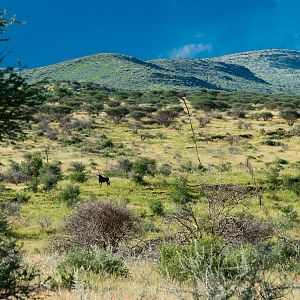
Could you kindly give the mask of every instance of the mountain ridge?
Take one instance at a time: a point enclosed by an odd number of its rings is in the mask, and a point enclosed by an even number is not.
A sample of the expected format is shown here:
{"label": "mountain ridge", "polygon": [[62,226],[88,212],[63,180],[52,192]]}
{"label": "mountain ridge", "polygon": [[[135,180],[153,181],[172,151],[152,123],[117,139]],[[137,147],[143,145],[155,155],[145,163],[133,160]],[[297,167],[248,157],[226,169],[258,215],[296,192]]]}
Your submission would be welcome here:
{"label": "mountain ridge", "polygon": [[128,90],[167,89],[173,88],[178,89],[191,89],[202,88],[231,91],[274,93],[300,94],[300,51],[284,49],[268,49],[262,50],[242,52],[211,58],[169,58],[153,60],[144,60],[128,55],[116,53],[100,53],[70,60],[30,70],[27,72],[33,82],[47,78],[54,80],[66,80],[84,82],[94,82],[112,88]]}

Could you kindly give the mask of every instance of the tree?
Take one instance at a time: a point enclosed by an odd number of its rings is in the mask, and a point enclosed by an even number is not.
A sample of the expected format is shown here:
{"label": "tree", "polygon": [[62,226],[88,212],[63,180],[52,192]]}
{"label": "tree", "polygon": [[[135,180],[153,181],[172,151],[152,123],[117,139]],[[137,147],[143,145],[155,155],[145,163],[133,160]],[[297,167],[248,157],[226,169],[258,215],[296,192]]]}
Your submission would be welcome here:
{"label": "tree", "polygon": [[300,118],[300,115],[296,110],[287,108],[280,112],[280,116],[286,121],[289,126],[293,126],[296,121]]}
{"label": "tree", "polygon": [[[27,83],[25,77],[18,73],[11,67],[10,67],[0,69],[0,112],[1,110],[0,119],[0,141],[7,139],[15,139],[24,133],[25,126],[31,119],[37,105],[40,96],[37,89]],[[14,17],[6,21],[6,12],[2,12],[0,15],[0,35],[6,34],[6,28],[16,21]],[[1,42],[8,41],[7,37],[0,40]],[[4,60],[1,56],[0,61]]]}
{"label": "tree", "polygon": [[120,123],[120,122],[125,116],[129,114],[129,110],[126,107],[122,106],[119,106],[115,107],[109,107],[105,109],[106,114],[118,123]]}
{"label": "tree", "polygon": [[270,112],[262,112],[260,115],[260,116],[264,121],[268,121],[273,119],[273,114]]}
{"label": "tree", "polygon": [[16,240],[7,237],[9,231],[9,227],[6,218],[3,214],[0,214],[0,299],[29,299],[31,294],[36,291],[39,287],[39,285],[32,282],[35,280],[39,274],[36,270],[31,268],[25,264],[22,250],[17,244]]}

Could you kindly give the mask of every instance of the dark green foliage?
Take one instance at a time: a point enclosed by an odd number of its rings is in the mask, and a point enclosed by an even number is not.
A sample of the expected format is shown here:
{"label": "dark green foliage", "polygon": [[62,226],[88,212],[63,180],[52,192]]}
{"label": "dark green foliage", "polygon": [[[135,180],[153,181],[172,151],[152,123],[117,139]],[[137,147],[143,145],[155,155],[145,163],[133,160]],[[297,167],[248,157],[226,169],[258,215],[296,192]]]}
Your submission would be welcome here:
{"label": "dark green foliage", "polygon": [[59,196],[60,200],[64,201],[65,202],[69,205],[76,203],[80,194],[80,190],[79,186],[70,184],[60,190]]}
{"label": "dark green foliage", "polygon": [[19,203],[27,203],[30,199],[30,195],[27,195],[29,194],[18,192],[20,193],[17,193],[15,197],[15,201]]}
{"label": "dark green foliage", "polygon": [[284,146],[284,143],[276,141],[270,139],[266,139],[268,140],[262,141],[262,143],[263,145],[274,146],[278,147],[283,146]]}
{"label": "dark green foliage", "polygon": [[151,210],[151,212],[155,215],[163,216],[165,213],[163,203],[159,200],[152,200],[151,202],[150,200],[149,206]]}
{"label": "dark green foliage", "polygon": [[85,169],[85,165],[84,165],[80,162],[72,162],[69,171],[71,172],[68,177],[72,181],[79,182],[81,183],[86,181],[87,179],[87,175]]}
{"label": "dark green foliage", "polygon": [[118,106],[116,107],[109,107],[104,110],[107,115],[115,121],[117,122],[115,123],[120,123],[120,122],[125,116],[129,114],[129,109],[123,106]]}
{"label": "dark green foliage", "polygon": [[181,204],[183,205],[191,201],[192,200],[192,196],[189,191],[188,183],[188,179],[186,177],[182,176],[177,178],[176,178],[172,185],[171,195],[170,196],[172,201],[176,203],[177,204]]}
{"label": "dark green foliage", "polygon": [[284,119],[285,119],[287,123],[289,126],[293,126],[296,121],[300,118],[300,114],[295,110],[290,108],[286,108],[288,109],[285,109],[280,112],[280,116]]}
{"label": "dark green foliage", "polygon": [[146,158],[141,158],[137,160],[136,160],[133,165],[133,180],[138,183],[142,183],[143,181],[143,177],[146,176],[154,176],[156,172],[156,162],[154,159]]}
{"label": "dark green foliage", "polygon": [[273,119],[273,114],[270,112],[263,112],[261,113],[260,114],[260,118],[261,118],[265,121],[269,121]]}
{"label": "dark green foliage", "polygon": [[[189,245],[179,246],[167,245],[162,248],[160,259],[160,269],[163,274],[174,280],[181,282],[190,282],[193,286],[193,293],[197,293],[197,295],[205,295],[205,299],[230,299],[233,297],[238,297],[238,299],[277,299],[281,298],[292,289],[296,289],[298,285],[294,282],[287,279],[286,272],[292,269],[298,271],[295,266],[299,267],[299,263],[297,263],[300,253],[299,241],[296,241],[273,244],[267,244],[252,246],[239,245],[235,246],[223,244],[221,240],[217,240],[210,238],[206,238]],[[277,271],[276,281],[267,275],[275,270]]]}
{"label": "dark green foliage", "polygon": [[172,168],[170,164],[166,163],[165,163],[163,164],[159,167],[159,168],[158,172],[162,175],[166,177],[170,175],[172,170]]}
{"label": "dark green foliage", "polygon": [[27,266],[24,262],[23,254],[21,250],[20,246],[18,246],[16,240],[10,239],[6,237],[9,229],[8,223],[5,217],[1,210],[0,215],[0,299],[28,299],[33,292],[38,288],[37,284],[32,283],[33,280],[36,279],[39,274],[37,271]]}
{"label": "dark green foliage", "polygon": [[131,117],[137,121],[138,121],[147,116],[147,114],[145,112],[141,111],[134,111],[130,113],[130,117]]}
{"label": "dark green foliage", "polygon": [[57,161],[43,166],[40,170],[40,174],[38,177],[39,182],[42,186],[42,189],[46,191],[50,190],[55,187],[58,181],[62,179],[61,162]]}
{"label": "dark green foliage", "polygon": [[23,254],[20,248],[16,243],[16,241],[10,239],[4,238],[0,236],[0,299],[28,299],[33,292],[37,289],[37,285],[31,282],[40,274],[35,270],[30,268],[24,263]]}
{"label": "dark green foliage", "polygon": [[102,149],[109,148],[113,148],[114,146],[114,144],[112,140],[110,139],[106,139],[101,142],[101,147]]}
{"label": "dark green foliage", "polygon": [[6,216],[4,213],[4,210],[1,209],[0,214],[0,236],[8,230],[9,226],[7,221]]}
{"label": "dark green foliage", "polygon": [[21,170],[27,180],[29,180],[33,177],[38,177],[41,169],[43,165],[42,157],[40,153],[29,153],[24,155],[24,159],[25,159],[21,164]]}
{"label": "dark green foliage", "polygon": [[0,117],[0,141],[4,139],[13,139],[20,138],[21,135],[24,134],[24,130],[29,121],[32,120],[33,114],[37,109],[37,104],[39,103],[40,99],[38,90],[27,84],[24,77],[19,74],[12,68],[6,68],[0,70],[0,108],[1,112]]}
{"label": "dark green foliage", "polygon": [[125,158],[126,159],[122,159],[118,161],[119,168],[126,173],[128,173],[132,170],[133,166],[133,163],[129,160]]}
{"label": "dark green foliage", "polygon": [[110,254],[96,248],[93,248],[88,250],[72,250],[71,252],[67,253],[63,261],[59,264],[58,269],[60,275],[62,279],[63,283],[66,287],[70,288],[74,287],[76,272],[78,277],[80,274],[86,272],[98,275],[99,276],[105,276],[110,275],[123,277],[127,277],[129,273],[128,270],[121,259],[114,257]]}

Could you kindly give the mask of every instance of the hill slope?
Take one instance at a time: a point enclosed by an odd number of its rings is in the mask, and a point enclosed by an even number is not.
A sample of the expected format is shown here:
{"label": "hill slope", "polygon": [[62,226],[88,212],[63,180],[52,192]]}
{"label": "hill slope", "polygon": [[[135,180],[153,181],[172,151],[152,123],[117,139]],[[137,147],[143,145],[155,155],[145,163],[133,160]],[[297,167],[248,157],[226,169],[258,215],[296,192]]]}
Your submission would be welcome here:
{"label": "hill slope", "polygon": [[202,88],[235,91],[300,94],[300,52],[287,50],[268,50],[242,53],[209,59],[192,59],[182,58],[145,61],[129,56],[118,54],[98,54],[68,61],[49,66],[39,68],[29,71],[32,80],[40,80],[44,78],[49,78],[55,80],[67,80],[85,82],[94,82],[112,88],[130,90],[165,89],[173,88],[184,89]]}
{"label": "hill slope", "polygon": [[281,93],[300,94],[300,51],[286,50],[263,50],[261,51],[255,51],[223,56],[217,58],[209,59],[206,61],[215,62],[221,62],[240,65],[246,67],[259,77],[264,80],[270,83],[274,92]]}

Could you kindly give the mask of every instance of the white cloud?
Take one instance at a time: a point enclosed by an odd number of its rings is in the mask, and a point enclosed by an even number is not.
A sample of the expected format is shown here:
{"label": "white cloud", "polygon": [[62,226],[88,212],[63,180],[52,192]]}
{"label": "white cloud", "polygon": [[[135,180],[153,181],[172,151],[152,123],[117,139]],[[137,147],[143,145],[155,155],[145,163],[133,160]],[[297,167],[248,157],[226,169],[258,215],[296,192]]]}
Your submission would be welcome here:
{"label": "white cloud", "polygon": [[197,54],[204,52],[210,52],[212,49],[212,45],[210,44],[187,44],[180,48],[173,49],[170,54],[173,58],[183,57],[187,58],[189,57],[191,58],[197,56]]}

